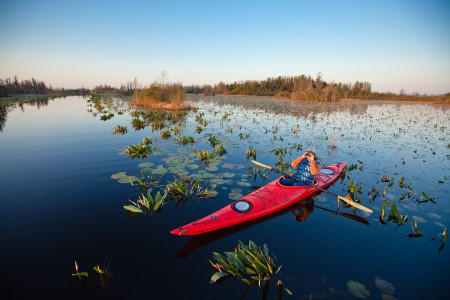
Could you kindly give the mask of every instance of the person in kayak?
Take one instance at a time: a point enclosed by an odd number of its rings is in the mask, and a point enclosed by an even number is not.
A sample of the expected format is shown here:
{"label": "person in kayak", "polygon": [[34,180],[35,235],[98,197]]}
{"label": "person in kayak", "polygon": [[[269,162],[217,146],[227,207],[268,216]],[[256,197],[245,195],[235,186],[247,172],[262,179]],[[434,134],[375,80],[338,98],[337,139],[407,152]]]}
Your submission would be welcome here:
{"label": "person in kayak", "polygon": [[[296,169],[292,178],[285,178],[280,181],[281,184],[287,186],[307,186],[309,182],[309,184],[314,184],[314,176],[318,174],[320,170],[320,162],[317,156],[315,149],[309,148],[303,155],[292,161],[291,166]],[[298,178],[299,180],[295,179]]]}

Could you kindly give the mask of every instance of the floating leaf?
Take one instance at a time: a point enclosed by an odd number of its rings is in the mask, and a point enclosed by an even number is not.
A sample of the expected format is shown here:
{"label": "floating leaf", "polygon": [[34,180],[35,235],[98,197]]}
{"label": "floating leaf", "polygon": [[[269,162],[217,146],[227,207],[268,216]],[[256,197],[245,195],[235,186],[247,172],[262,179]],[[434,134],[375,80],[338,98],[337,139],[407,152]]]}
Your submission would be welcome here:
{"label": "floating leaf", "polygon": [[149,162],[146,162],[138,164],[138,167],[143,168],[150,168],[155,165],[153,164],[155,163]]}
{"label": "floating leaf", "polygon": [[141,209],[133,205],[126,205],[128,206],[123,206],[126,210],[136,213],[141,213],[145,212]]}
{"label": "floating leaf", "polygon": [[370,291],[368,291],[364,285],[358,282],[350,280],[350,281],[347,282],[347,287],[348,291],[354,295],[354,296],[359,298],[366,299],[369,295],[370,297]]}
{"label": "floating leaf", "polygon": [[228,274],[221,272],[218,272],[214,273],[210,280],[210,284],[216,283],[216,282],[222,278],[226,277],[227,275],[228,277]]}
{"label": "floating leaf", "polygon": [[72,276],[83,277],[88,277],[88,273],[86,272],[81,272],[79,273],[71,274]]}

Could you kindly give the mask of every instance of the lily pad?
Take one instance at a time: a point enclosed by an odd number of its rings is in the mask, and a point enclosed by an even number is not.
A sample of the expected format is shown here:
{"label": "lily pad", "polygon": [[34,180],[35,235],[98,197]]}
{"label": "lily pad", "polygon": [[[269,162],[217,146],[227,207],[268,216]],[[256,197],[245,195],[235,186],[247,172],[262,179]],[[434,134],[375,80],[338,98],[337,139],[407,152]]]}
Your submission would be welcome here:
{"label": "lily pad", "polygon": [[138,167],[143,168],[150,168],[155,165],[153,164],[155,163],[149,162],[144,162],[146,163],[142,163],[138,164]]}
{"label": "lily pad", "polygon": [[377,287],[378,288],[385,293],[390,294],[395,294],[395,288],[393,284],[382,279],[378,277],[375,277],[374,280],[375,284]]}
{"label": "lily pad", "polygon": [[215,164],[211,164],[205,168],[207,170],[213,172],[213,171],[217,171],[218,169],[217,165]]}
{"label": "lily pad", "polygon": [[228,182],[228,180],[226,180],[219,178],[213,178],[215,179],[211,179],[210,182],[213,184],[221,185],[224,184]]}
{"label": "lily pad", "polygon": [[241,181],[237,182],[237,185],[241,186],[245,186],[248,187],[252,185],[248,182],[244,181]]}
{"label": "lily pad", "polygon": [[192,170],[200,168],[199,167],[199,165],[197,164],[190,164],[186,166],[187,168]]}
{"label": "lily pad", "polygon": [[159,174],[159,175],[167,173],[169,171],[165,168],[155,168],[157,169],[153,169],[152,172],[154,174]]}
{"label": "lily pad", "polygon": [[243,197],[243,194],[239,193],[231,192],[233,193],[229,193],[228,196],[231,200],[237,200]]}
{"label": "lily pad", "polygon": [[116,173],[110,176],[112,177],[109,178],[116,180],[117,180],[123,177],[127,177],[126,172],[120,172]]}
{"label": "lily pad", "polygon": [[139,179],[135,176],[124,176],[126,177],[121,177],[118,181],[118,183],[122,183],[122,184],[126,183],[130,183],[131,180],[131,182],[135,182]]}
{"label": "lily pad", "polygon": [[223,168],[228,168],[234,170],[236,170],[245,168],[246,167],[242,164],[225,163],[224,165],[223,163]]}
{"label": "lily pad", "polygon": [[438,215],[433,213],[428,213],[428,216],[433,219],[437,220],[441,219],[441,216]]}
{"label": "lily pad", "polygon": [[412,216],[412,219],[416,220],[416,221],[421,223],[425,223],[428,222],[424,219],[420,217],[416,216]]}
{"label": "lily pad", "polygon": [[347,287],[348,291],[354,295],[354,296],[359,298],[366,299],[369,295],[370,297],[370,291],[368,291],[364,285],[358,282],[350,280],[350,281],[347,282]]}
{"label": "lily pad", "polygon": [[444,228],[446,227],[443,223],[436,221],[433,223],[441,227],[445,227]]}
{"label": "lily pad", "polygon": [[235,176],[235,173],[225,172],[226,173],[222,173],[222,176],[227,178],[231,178]]}

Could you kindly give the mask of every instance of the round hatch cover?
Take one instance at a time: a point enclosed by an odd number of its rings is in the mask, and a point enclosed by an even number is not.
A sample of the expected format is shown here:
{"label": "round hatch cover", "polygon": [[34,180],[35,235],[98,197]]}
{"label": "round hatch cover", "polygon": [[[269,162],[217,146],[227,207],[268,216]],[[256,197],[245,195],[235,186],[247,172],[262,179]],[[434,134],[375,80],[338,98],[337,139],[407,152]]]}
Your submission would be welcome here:
{"label": "round hatch cover", "polygon": [[242,200],[235,202],[232,206],[234,210],[238,212],[243,213],[250,211],[252,209],[252,205],[249,201],[243,200]]}
{"label": "round hatch cover", "polygon": [[320,171],[320,173],[327,175],[331,175],[335,174],[335,173],[332,169],[326,168],[321,168]]}

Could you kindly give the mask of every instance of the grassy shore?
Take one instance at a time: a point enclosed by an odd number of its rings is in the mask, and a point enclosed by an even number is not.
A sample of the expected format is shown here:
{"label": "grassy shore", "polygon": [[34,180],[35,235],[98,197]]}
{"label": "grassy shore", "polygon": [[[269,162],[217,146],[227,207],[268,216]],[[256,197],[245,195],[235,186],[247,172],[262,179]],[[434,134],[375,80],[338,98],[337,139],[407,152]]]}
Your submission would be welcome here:
{"label": "grassy shore", "polygon": [[186,101],[186,95],[181,84],[170,84],[164,85],[155,83],[146,88],[141,91],[136,90],[133,96],[132,101],[133,104],[144,107],[148,109],[182,110],[192,109],[193,107],[190,103]]}

